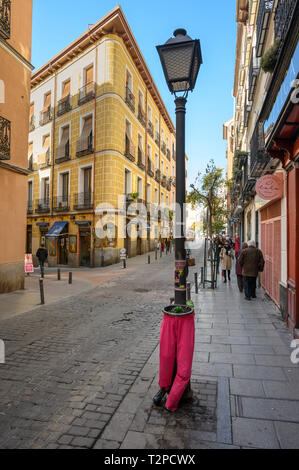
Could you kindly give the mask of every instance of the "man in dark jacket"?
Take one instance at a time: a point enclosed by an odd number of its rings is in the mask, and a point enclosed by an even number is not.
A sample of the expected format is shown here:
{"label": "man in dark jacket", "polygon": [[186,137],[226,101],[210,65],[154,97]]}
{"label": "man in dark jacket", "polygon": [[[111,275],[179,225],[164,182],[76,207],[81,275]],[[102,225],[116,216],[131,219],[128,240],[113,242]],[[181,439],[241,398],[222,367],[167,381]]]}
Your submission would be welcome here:
{"label": "man in dark jacket", "polygon": [[248,248],[242,251],[238,259],[239,264],[242,268],[242,273],[244,282],[245,298],[247,300],[251,300],[251,298],[256,298],[256,279],[259,272],[263,271],[264,267],[264,258],[261,250],[257,249],[254,241],[248,241]]}
{"label": "man in dark jacket", "polygon": [[45,245],[41,245],[41,247],[37,250],[36,255],[40,263],[40,268],[42,269],[44,267],[44,263],[47,259],[48,257],[48,253],[44,246]]}

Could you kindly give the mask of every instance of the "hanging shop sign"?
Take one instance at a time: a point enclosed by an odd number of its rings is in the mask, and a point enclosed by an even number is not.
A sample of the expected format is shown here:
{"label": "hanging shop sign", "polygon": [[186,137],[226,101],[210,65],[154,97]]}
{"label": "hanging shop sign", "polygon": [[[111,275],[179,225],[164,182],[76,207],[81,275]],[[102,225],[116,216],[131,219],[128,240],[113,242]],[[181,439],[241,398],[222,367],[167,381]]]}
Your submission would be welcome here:
{"label": "hanging shop sign", "polygon": [[186,268],[186,260],[176,260],[175,263],[175,290],[180,290],[178,291],[186,290],[186,285],[183,279],[183,275],[184,271]]}
{"label": "hanging shop sign", "polygon": [[271,200],[281,198],[283,195],[283,182],[282,175],[264,175],[258,180],[255,186],[255,191],[262,199],[267,200]]}

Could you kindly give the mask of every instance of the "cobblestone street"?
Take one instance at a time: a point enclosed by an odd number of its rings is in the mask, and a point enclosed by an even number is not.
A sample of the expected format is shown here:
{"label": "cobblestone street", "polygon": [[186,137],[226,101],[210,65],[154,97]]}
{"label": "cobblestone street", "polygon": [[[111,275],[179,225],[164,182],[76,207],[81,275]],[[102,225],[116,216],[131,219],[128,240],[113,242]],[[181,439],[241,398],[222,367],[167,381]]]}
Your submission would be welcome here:
{"label": "cobblestone street", "polygon": [[[245,304],[242,294],[237,291],[235,277],[227,286],[220,281],[217,291],[199,289],[199,294],[192,293],[196,314],[196,340],[192,377],[193,400],[172,414],[152,405],[152,398],[158,388],[158,345],[162,306],[168,304],[173,291],[173,255],[164,256],[148,265],[145,255],[128,261],[128,271],[72,297],[8,318],[7,314],[0,318],[0,336],[6,344],[6,363],[0,365],[0,448],[68,448],[125,449],[284,448],[299,448],[299,367],[290,361],[291,336],[272,302],[260,298]],[[193,272],[200,271],[201,251],[197,251],[197,265],[190,269],[189,280],[193,282]]]}

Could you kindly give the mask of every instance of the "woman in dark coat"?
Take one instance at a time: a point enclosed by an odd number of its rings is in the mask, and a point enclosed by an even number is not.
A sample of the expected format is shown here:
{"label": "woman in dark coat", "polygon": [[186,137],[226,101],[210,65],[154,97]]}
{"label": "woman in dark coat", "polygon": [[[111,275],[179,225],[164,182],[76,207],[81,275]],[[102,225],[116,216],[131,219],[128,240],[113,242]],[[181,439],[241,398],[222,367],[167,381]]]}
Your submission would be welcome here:
{"label": "woman in dark coat", "polygon": [[238,287],[240,292],[243,292],[243,283],[242,268],[239,263],[238,260],[242,250],[248,247],[247,243],[245,242],[243,244],[242,242],[242,247],[241,251],[240,249],[235,252],[236,262],[236,271]]}

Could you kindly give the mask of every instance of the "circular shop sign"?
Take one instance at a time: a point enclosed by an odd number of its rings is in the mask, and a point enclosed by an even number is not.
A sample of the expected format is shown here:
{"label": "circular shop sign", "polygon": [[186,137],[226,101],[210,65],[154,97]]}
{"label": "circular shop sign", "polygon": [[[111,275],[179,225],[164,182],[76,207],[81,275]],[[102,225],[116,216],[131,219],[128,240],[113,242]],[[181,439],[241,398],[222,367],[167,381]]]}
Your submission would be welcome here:
{"label": "circular shop sign", "polygon": [[280,178],[275,175],[263,175],[257,182],[255,188],[256,192],[262,199],[267,200],[272,200],[277,198],[282,197],[282,182]]}

